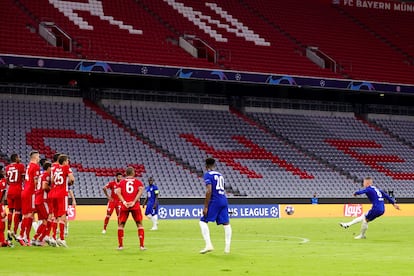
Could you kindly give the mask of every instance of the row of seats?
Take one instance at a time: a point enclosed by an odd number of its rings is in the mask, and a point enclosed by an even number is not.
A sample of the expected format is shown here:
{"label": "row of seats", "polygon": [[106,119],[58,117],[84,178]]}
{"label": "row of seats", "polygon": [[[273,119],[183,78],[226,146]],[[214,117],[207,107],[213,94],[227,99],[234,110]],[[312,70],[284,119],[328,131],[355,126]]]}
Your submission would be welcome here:
{"label": "row of seats", "polygon": [[[97,60],[209,68],[220,68],[288,75],[304,75],[320,77],[347,78],[389,82],[410,83],[414,70],[410,57],[414,57],[412,36],[407,27],[413,24],[410,14],[394,13],[385,14],[377,10],[359,9],[342,9],[332,4],[330,0],[291,1],[237,0],[220,1],[172,0],[157,1],[147,0],[125,0],[113,1],[107,0],[69,1],[39,0],[0,0],[2,23],[0,27],[1,53],[79,58]],[[204,59],[193,58],[177,45],[178,37],[186,34],[195,35],[205,41],[217,51],[220,64],[214,64]],[[73,38],[73,52],[69,53],[47,44],[37,33],[38,25],[41,21],[53,21]],[[318,67],[305,56],[306,46],[316,46],[339,64],[336,72]],[[380,34],[386,41],[374,34]]]}
{"label": "row of seats", "polygon": [[[292,110],[285,110],[281,113],[269,113],[267,109],[248,110],[245,116],[224,106],[174,104],[162,105],[158,103],[102,100],[101,106],[76,98],[66,98],[54,97],[49,100],[43,97],[27,96],[0,99],[0,116],[7,119],[9,127],[0,129],[0,152],[3,157],[15,152],[22,154],[24,164],[28,162],[27,153],[34,149],[40,150],[42,156],[49,158],[56,152],[68,153],[77,179],[75,191],[80,198],[103,198],[101,187],[119,171],[123,171],[128,166],[134,166],[139,177],[144,180],[153,175],[162,191],[161,197],[204,197],[204,186],[200,174],[204,169],[204,160],[208,155],[217,158],[218,170],[224,174],[227,186],[233,194],[256,198],[263,197],[309,197],[316,191],[320,197],[350,197],[354,190],[358,189],[362,178],[368,175],[373,177],[377,185],[387,190],[394,190],[397,197],[414,197],[412,186],[414,182],[414,149],[408,145],[348,113],[315,115],[311,111],[299,113]],[[405,134],[396,127],[392,132],[405,139]],[[404,127],[411,126],[411,120],[395,124]],[[9,116],[19,109],[19,116]],[[47,114],[38,110],[48,110]],[[388,122],[377,121],[384,125]],[[406,141],[411,139],[407,134]]]}

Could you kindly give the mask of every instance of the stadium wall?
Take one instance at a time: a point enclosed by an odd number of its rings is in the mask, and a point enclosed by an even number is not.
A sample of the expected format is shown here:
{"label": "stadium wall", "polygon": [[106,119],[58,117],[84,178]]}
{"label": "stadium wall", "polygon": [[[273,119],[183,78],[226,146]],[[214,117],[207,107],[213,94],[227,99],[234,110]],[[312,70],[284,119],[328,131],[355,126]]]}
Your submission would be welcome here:
{"label": "stadium wall", "polygon": [[[282,218],[315,218],[344,217],[344,204],[319,204],[315,205],[309,204],[294,204],[295,212],[292,216],[288,216],[282,212],[281,215]],[[106,213],[106,205],[82,205],[76,207],[76,220],[96,220],[103,221]],[[391,205],[387,205],[384,216],[400,216],[404,217],[409,216],[414,216],[414,204],[400,204],[401,211],[394,209]],[[369,204],[362,204],[362,210],[365,212],[370,209],[371,205]],[[284,210],[286,204],[279,205],[279,210]],[[115,213],[111,219],[116,220]]]}

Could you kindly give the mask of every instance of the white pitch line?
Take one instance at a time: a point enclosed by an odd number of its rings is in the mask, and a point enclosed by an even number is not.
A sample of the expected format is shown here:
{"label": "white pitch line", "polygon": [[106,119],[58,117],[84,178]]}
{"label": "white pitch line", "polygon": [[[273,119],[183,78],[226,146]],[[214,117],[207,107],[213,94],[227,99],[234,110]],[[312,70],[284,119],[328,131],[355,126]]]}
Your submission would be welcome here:
{"label": "white pitch line", "polygon": [[[284,240],[266,239],[266,238],[258,240],[251,240],[253,239],[244,240],[232,239],[232,241],[239,242],[243,242],[270,243],[278,243],[289,242],[291,243],[296,241],[291,241],[294,240],[299,240],[299,244],[309,243],[310,239],[301,237],[293,236],[280,236],[274,235],[273,238],[277,238],[277,237],[285,239],[286,238],[290,239],[292,240],[290,241]],[[202,239],[181,238],[178,240],[193,241],[199,241]],[[168,238],[156,238],[152,237],[151,239],[158,240],[172,240],[174,239]]]}

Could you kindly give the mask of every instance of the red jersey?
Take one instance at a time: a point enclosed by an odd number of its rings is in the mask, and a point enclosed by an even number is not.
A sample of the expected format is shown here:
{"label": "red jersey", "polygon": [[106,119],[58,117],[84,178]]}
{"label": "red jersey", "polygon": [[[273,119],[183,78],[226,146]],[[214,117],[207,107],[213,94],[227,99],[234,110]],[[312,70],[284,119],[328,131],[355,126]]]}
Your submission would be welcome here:
{"label": "red jersey", "polygon": [[57,165],[53,167],[52,166],[52,170],[51,174],[53,178],[53,183],[54,185],[52,189],[53,189],[53,195],[55,198],[60,197],[64,197],[68,195],[68,175],[72,173],[72,171],[69,165]]}
{"label": "red jersey", "polygon": [[20,195],[22,190],[23,184],[23,176],[25,172],[25,168],[23,164],[19,163],[13,163],[8,165],[5,169],[7,181],[9,185],[8,192],[9,195]]}
{"label": "red jersey", "polygon": [[104,186],[104,188],[112,190],[111,191],[111,196],[114,201],[119,201],[118,195],[113,191],[119,186],[119,183],[115,181],[112,181],[108,183]]}
{"label": "red jersey", "polygon": [[34,194],[36,185],[37,185],[37,179],[39,176],[40,172],[40,168],[39,164],[34,163],[30,162],[28,166],[26,171],[25,178],[24,188],[23,192],[31,194]]}
{"label": "red jersey", "polygon": [[[139,191],[140,187],[144,188],[144,187],[143,183],[139,180],[135,178],[128,178],[128,177],[122,180],[121,180],[118,186],[119,189],[121,194],[126,202],[130,202],[134,200],[136,197]],[[130,208],[125,207],[122,203],[121,206],[121,210],[129,210],[138,209],[140,206],[139,199],[136,204],[132,207]]]}
{"label": "red jersey", "polygon": [[50,173],[46,171],[47,172],[43,172],[41,176],[39,178],[38,183],[36,187],[35,196],[35,204],[38,205],[43,203],[47,198],[48,191],[44,190],[43,187],[43,182],[48,182],[49,186],[50,184]]}
{"label": "red jersey", "polygon": [[2,178],[1,180],[0,178],[0,206],[2,203],[1,199],[2,201],[4,194],[5,196],[7,185],[6,178]]}

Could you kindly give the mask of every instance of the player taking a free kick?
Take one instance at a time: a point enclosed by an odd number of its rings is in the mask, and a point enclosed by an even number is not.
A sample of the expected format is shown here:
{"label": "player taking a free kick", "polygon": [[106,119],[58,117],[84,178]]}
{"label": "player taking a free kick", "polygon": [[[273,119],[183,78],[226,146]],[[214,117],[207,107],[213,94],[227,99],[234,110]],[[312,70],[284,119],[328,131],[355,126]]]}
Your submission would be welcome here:
{"label": "player taking a free kick", "polygon": [[225,193],[225,185],[223,176],[219,172],[215,171],[215,159],[211,158],[207,158],[205,162],[207,171],[204,175],[204,180],[206,188],[206,194],[204,202],[203,215],[199,222],[203,238],[205,242],[205,248],[200,251],[201,255],[213,250],[213,246],[211,242],[209,228],[207,223],[216,221],[217,225],[223,224],[225,237],[225,246],[224,253],[230,253],[230,249],[232,230],[229,220],[228,207],[228,202]]}
{"label": "player taking a free kick", "polygon": [[360,234],[355,237],[355,239],[364,239],[366,238],[365,234],[368,228],[368,222],[372,221],[377,218],[383,215],[385,210],[384,201],[385,197],[398,211],[401,208],[396,204],[395,200],[383,191],[379,189],[373,185],[373,181],[371,177],[366,177],[363,182],[364,189],[355,192],[354,195],[355,196],[363,194],[366,194],[369,200],[372,204],[372,208],[365,214],[362,215],[347,223],[340,223],[340,227],[347,228],[352,225],[357,223],[362,222]]}

